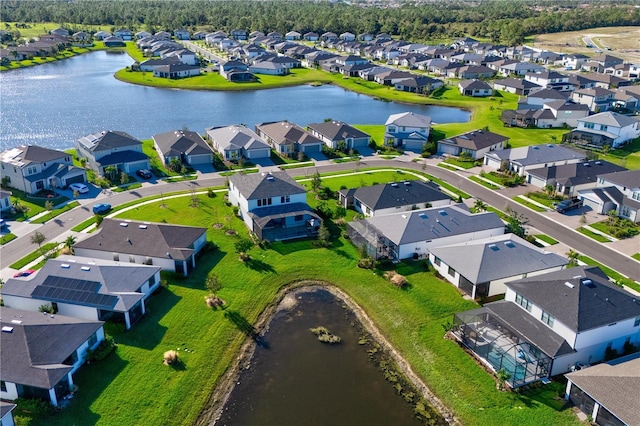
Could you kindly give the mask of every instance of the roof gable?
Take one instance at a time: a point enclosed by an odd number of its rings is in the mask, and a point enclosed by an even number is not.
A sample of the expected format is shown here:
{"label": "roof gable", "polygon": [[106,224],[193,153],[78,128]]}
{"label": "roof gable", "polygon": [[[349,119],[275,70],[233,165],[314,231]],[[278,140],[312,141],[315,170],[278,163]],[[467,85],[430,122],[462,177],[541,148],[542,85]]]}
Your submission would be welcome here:
{"label": "roof gable", "polygon": [[235,174],[229,177],[229,182],[238,189],[240,193],[245,199],[249,200],[267,198],[289,195],[302,194],[306,193],[306,189],[301,185],[293,180],[287,173],[283,171],[279,172],[248,174]]}

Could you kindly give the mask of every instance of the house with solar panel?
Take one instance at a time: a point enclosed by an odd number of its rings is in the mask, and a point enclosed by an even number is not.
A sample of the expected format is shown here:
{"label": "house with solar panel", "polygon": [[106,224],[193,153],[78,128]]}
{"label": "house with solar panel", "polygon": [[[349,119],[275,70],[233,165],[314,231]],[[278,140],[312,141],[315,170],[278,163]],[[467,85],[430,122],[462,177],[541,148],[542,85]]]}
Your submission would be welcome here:
{"label": "house with solar panel", "polygon": [[577,365],[593,364],[602,360],[610,353],[623,353],[627,345],[640,343],[640,298],[611,283],[605,273],[597,267],[580,266],[508,282],[504,300],[488,303],[479,308],[454,314],[453,335],[484,364],[495,372],[503,370],[509,375],[508,384],[514,388],[538,381],[545,381],[552,376],[569,372]]}
{"label": "house with solar panel", "polygon": [[229,177],[229,202],[239,208],[239,214],[251,232],[255,233],[260,240],[276,241],[313,236],[317,235],[322,220],[306,202],[306,189],[294,180],[285,172],[271,172],[269,173],[243,174],[235,174]]}
{"label": "house with solar panel", "polygon": [[117,173],[124,172],[128,174],[132,174],[141,169],[149,169],[149,157],[143,153],[141,141],[124,132],[116,131],[104,131],[88,135],[77,139],[76,144],[76,151],[79,157],[87,159],[87,166],[104,176],[106,167],[112,167],[116,169]]}
{"label": "house with solar panel", "polygon": [[205,245],[207,228],[159,223],[141,222],[126,220],[103,219],[98,232],[74,244],[74,253],[78,256],[137,264],[158,266],[163,270],[177,273],[186,276],[196,267],[196,257]]}
{"label": "house with solar panel", "polygon": [[55,312],[61,315],[97,321],[111,321],[123,323],[127,330],[146,313],[145,300],[159,287],[161,267],[157,266],[140,265],[72,256],[62,256],[55,259],[49,259],[42,268],[28,279],[20,278],[9,279],[3,288],[2,294],[5,306],[37,312],[42,305],[50,305]]}
{"label": "house with solar panel", "polygon": [[[84,362],[88,349],[95,349],[105,337],[102,322],[76,318],[60,315],[52,315],[6,307],[2,307],[0,342],[0,363],[1,399],[13,401],[19,398],[38,398],[57,406],[73,387],[73,375]],[[5,426],[4,408],[2,406],[2,425]]]}

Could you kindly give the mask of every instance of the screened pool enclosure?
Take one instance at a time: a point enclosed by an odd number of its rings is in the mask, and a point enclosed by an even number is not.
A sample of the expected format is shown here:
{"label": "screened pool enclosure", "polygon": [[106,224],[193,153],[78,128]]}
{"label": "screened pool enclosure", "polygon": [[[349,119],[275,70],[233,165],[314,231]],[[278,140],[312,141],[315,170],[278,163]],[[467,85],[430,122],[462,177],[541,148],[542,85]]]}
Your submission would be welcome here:
{"label": "screened pool enclosure", "polygon": [[548,377],[552,359],[507,325],[487,308],[480,308],[474,310],[455,314],[453,333],[457,340],[473,351],[478,358],[496,372],[503,369],[509,377],[506,381],[513,389]]}

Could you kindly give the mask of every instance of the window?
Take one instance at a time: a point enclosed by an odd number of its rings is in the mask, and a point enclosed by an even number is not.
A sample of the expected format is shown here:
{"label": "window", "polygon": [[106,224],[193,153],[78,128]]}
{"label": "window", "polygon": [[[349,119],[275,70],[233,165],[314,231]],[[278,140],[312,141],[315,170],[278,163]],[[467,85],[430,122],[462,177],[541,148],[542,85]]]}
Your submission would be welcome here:
{"label": "window", "polygon": [[284,195],[286,196],[281,196],[281,202],[282,204],[287,203],[291,202],[290,201],[290,196],[288,195]]}
{"label": "window", "polygon": [[155,274],[151,276],[148,281],[150,286],[153,286],[156,282],[156,276]]}
{"label": "window", "polygon": [[640,316],[638,316],[637,318],[636,316],[634,323],[634,327],[636,327],[640,326]]}
{"label": "window", "polygon": [[516,303],[518,304],[528,311],[531,312],[532,306],[531,302],[520,294],[516,294]]}
{"label": "window", "polygon": [[261,199],[258,199],[257,201],[258,207],[270,205],[272,204],[272,199],[270,198],[265,198]]}
{"label": "window", "polygon": [[600,127],[602,131],[606,131],[608,130],[608,126],[606,125],[601,125]]}
{"label": "window", "polygon": [[6,382],[4,381],[0,381],[0,391],[3,392],[7,392]]}
{"label": "window", "polygon": [[435,265],[440,266],[441,264],[441,259],[439,257],[435,257],[434,262]]}
{"label": "window", "polygon": [[119,254],[115,253],[113,253],[113,260],[115,261],[119,261]]}
{"label": "window", "polygon": [[396,131],[396,127],[394,126],[390,126],[389,125],[388,130],[391,133],[395,133]]}
{"label": "window", "polygon": [[545,311],[543,311],[542,314],[542,322],[543,322],[551,327],[553,327],[554,321],[554,317]]}
{"label": "window", "polygon": [[97,332],[94,332],[90,337],[88,340],[88,347],[91,348],[97,343]]}
{"label": "window", "polygon": [[448,271],[448,275],[452,276],[453,277],[455,276],[455,272],[456,272],[454,268],[450,266],[449,265]]}
{"label": "window", "polygon": [[129,258],[129,262],[131,263],[135,263],[135,257],[134,255],[130,255]]}
{"label": "window", "polygon": [[296,215],[294,219],[297,223],[298,222],[303,220],[303,215]]}
{"label": "window", "polygon": [[590,123],[586,122],[588,123],[584,123],[584,127],[588,129],[594,129],[594,123]]}

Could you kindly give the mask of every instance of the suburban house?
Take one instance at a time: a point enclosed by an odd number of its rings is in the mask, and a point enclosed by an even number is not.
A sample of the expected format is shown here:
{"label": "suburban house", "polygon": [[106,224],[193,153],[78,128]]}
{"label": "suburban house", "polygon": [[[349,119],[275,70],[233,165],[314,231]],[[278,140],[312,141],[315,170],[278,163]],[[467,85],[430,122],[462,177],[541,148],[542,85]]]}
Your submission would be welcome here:
{"label": "suburban house", "polygon": [[557,254],[546,251],[513,234],[505,234],[497,236],[444,246],[430,248],[429,261],[442,277],[454,285],[473,299],[495,296],[506,292],[505,282],[564,269],[568,263],[567,259]]}
{"label": "suburban house", "polygon": [[347,232],[352,242],[365,250],[367,254],[375,259],[385,258],[395,261],[410,258],[425,258],[433,247],[447,245],[504,234],[504,224],[496,214],[491,212],[472,214],[464,204],[457,204],[448,206],[416,210],[386,215],[381,215],[347,223]]}
{"label": "suburban house", "polygon": [[87,159],[87,165],[92,169],[103,175],[108,167],[114,168],[118,173],[123,171],[128,174],[132,174],[138,170],[145,169],[149,169],[149,159],[147,155],[143,153],[142,146],[142,142],[126,133],[118,131],[104,131],[88,135],[77,139],[76,147],[76,151],[79,157]]}
{"label": "suburban house", "polygon": [[547,145],[534,145],[510,149],[496,150],[485,155],[484,162],[484,166],[497,170],[508,170],[518,173],[520,176],[524,176],[527,170],[558,165],[582,162],[586,159],[585,155],[569,148],[555,144],[549,144]]}
{"label": "suburban house", "polygon": [[603,160],[588,160],[588,161],[559,165],[555,165],[533,169],[528,169],[525,173],[526,182],[543,189],[547,185],[551,185],[556,193],[567,196],[578,196],[578,191],[590,188],[595,188],[598,180],[599,175],[617,172],[626,170],[625,168]]}
{"label": "suburban house", "polygon": [[440,190],[438,186],[430,182],[424,182],[419,180],[403,181],[348,189],[339,190],[339,203],[346,208],[352,207],[358,212],[366,216],[378,216],[423,208],[448,206],[452,198]]}
{"label": "suburban house", "polygon": [[542,87],[530,81],[524,79],[510,78],[505,79],[501,79],[493,81],[493,89],[501,91],[505,91],[511,93],[517,94],[523,96],[528,96],[530,92],[534,89],[538,89]]}
{"label": "suburban house", "polygon": [[567,381],[565,399],[571,402],[592,420],[592,424],[603,426],[619,426],[640,424],[640,413],[637,408],[638,388],[640,381],[640,353],[635,353],[624,357],[565,374]]}
{"label": "suburban house", "polygon": [[343,146],[349,149],[355,149],[369,146],[371,139],[369,135],[341,121],[332,120],[326,122],[309,124],[308,127],[312,135],[323,141],[327,146],[333,149],[338,149]]}
{"label": "suburban house", "polygon": [[406,113],[391,114],[385,122],[385,127],[384,144],[399,147],[401,147],[406,150],[421,152],[424,145],[428,140],[431,128],[431,117],[410,112],[404,112]]}
{"label": "suburban house", "polygon": [[186,29],[183,28],[181,29],[174,30],[174,37],[179,40],[190,40],[191,36],[190,31]]}
{"label": "suburban house", "polygon": [[483,158],[488,153],[495,150],[500,150],[504,148],[508,142],[508,138],[504,136],[485,130],[479,129],[438,141],[438,152],[455,156],[459,156],[463,153],[467,153],[475,160]]}
{"label": "suburban house", "polygon": [[560,73],[556,71],[550,70],[544,70],[544,71],[532,73],[527,73],[524,78],[527,81],[534,83],[539,86],[547,88],[554,88],[562,87],[569,82],[569,76]]}
{"label": "suburban house", "polygon": [[296,124],[286,121],[280,121],[276,122],[267,122],[255,125],[255,132],[275,149],[278,154],[290,156],[298,152],[309,154],[321,152],[324,142],[312,135],[312,134]]}
{"label": "suburban house", "polygon": [[475,79],[470,80],[461,80],[458,84],[458,88],[460,92],[463,96],[482,97],[492,95],[493,89],[487,82]]}
{"label": "suburban house", "polygon": [[111,37],[106,37],[103,41],[105,47],[123,47],[126,45],[125,42],[122,38],[115,36],[109,36]]}
{"label": "suburban house", "polygon": [[198,133],[187,130],[176,130],[154,135],[152,138],[154,142],[154,147],[162,159],[165,165],[171,165],[172,161],[176,160],[183,164],[191,166],[206,164],[211,166],[213,159],[213,152],[211,148],[202,138]]}
{"label": "suburban house", "polygon": [[504,300],[486,304],[480,308],[455,314],[453,335],[485,364],[496,372],[502,369],[511,376],[506,382],[514,388],[570,371],[577,363],[588,364],[601,361],[608,350],[622,351],[625,344],[637,344],[640,339],[640,299],[611,283],[606,275],[597,267],[579,266],[506,283],[507,289]]}
{"label": "suburban house", "polygon": [[206,243],[206,228],[165,224],[161,223],[138,222],[127,220],[122,221],[104,218],[98,232],[74,245],[74,252],[77,256],[149,265],[159,266],[164,270],[178,273],[187,276],[196,266],[195,258]]}
{"label": "suburban house", "polygon": [[49,259],[42,268],[34,277],[27,280],[20,278],[9,279],[2,290],[3,299],[6,306],[37,312],[42,305],[51,305],[58,314],[90,320],[122,322],[128,330],[146,312],[145,301],[160,285],[160,267],[117,262],[109,260],[96,260],[75,256],[63,256],[55,259]]}
{"label": "suburban house", "polygon": [[46,315],[42,313],[3,307],[0,321],[2,328],[0,335],[0,363],[3,367],[0,371],[0,399],[13,401],[19,398],[38,398],[57,406],[73,388],[73,375],[85,361],[87,349],[94,349],[104,338],[103,323],[59,315]]}
{"label": "suburban house", "polygon": [[313,236],[317,234],[321,223],[321,219],[306,202],[306,189],[295,181],[285,172],[271,172],[273,173],[235,174],[229,177],[229,200],[234,206],[238,206],[240,215],[251,232],[255,233],[260,240],[274,241]]}
{"label": "suburban house", "polygon": [[582,65],[589,60],[588,56],[581,54],[571,54],[563,56],[562,65],[566,70],[577,70],[581,69]]}
{"label": "suburban house", "polygon": [[125,28],[121,28],[114,31],[114,36],[120,38],[125,41],[131,41],[133,38],[133,33],[129,30]]}
{"label": "suburban house", "polygon": [[94,39],[100,41],[104,40],[104,39],[112,36],[112,34],[108,32],[102,30],[97,32],[93,35],[93,37]]}
{"label": "suburban house", "polygon": [[12,209],[12,205],[11,200],[12,193],[10,191],[0,190],[0,212],[9,211]]}
{"label": "suburban house", "polygon": [[592,112],[597,113],[606,111],[610,109],[614,100],[615,92],[599,87],[580,89],[572,92],[571,99],[575,102],[587,105]]}
{"label": "suburban house", "polygon": [[[426,76],[414,75],[410,77],[396,82],[394,86],[395,90],[403,91],[412,93],[429,94],[434,90],[444,86],[443,81]],[[383,67],[373,67],[379,69],[383,69]]]}
{"label": "suburban house", "polygon": [[[85,169],[73,166],[71,155],[65,152],[33,145],[26,145],[10,149],[0,153],[0,164],[2,179],[8,186],[30,194],[34,194],[45,189],[64,188],[73,183],[82,183],[87,181]],[[6,209],[3,204],[2,209]]]}
{"label": "suburban house", "polygon": [[278,75],[285,75],[290,73],[290,69],[282,64],[270,61],[258,61],[249,66],[248,69],[249,72],[255,74]]}
{"label": "suburban house", "polygon": [[219,71],[220,75],[226,78],[227,80],[232,81],[231,76],[231,72],[248,72],[248,65],[238,60],[230,60],[223,63],[220,63],[219,67]]}
{"label": "suburban house", "polygon": [[169,79],[184,78],[193,76],[200,75],[200,67],[196,65],[190,65],[177,62],[179,63],[172,63],[164,65],[157,66],[153,71],[154,77],[169,78]]}
{"label": "suburban house", "polygon": [[578,119],[578,127],[567,134],[563,135],[563,140],[574,141],[579,141],[586,144],[599,146],[608,145],[614,149],[640,136],[639,120],[635,117],[630,117],[614,112],[609,111]]}
{"label": "suburban house", "polygon": [[613,209],[619,216],[640,224],[640,170],[629,170],[599,175],[596,188],[584,190],[579,192],[579,196],[583,200],[583,204],[592,208],[596,213],[606,214]]}
{"label": "suburban house", "polygon": [[270,158],[270,145],[250,129],[242,125],[225,126],[213,127],[206,129],[207,137],[214,149],[222,155],[225,160],[237,161],[241,158],[245,158],[250,160],[266,158]]}

